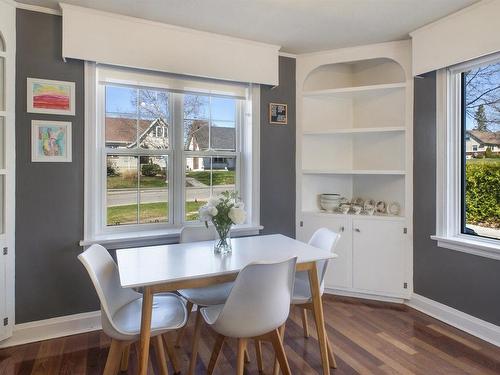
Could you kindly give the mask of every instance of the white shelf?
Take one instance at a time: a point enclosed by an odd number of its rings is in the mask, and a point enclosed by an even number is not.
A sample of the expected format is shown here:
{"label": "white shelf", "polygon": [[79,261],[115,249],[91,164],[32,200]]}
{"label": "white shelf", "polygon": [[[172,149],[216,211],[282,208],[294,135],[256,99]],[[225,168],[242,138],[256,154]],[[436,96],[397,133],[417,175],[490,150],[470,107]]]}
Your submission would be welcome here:
{"label": "white shelf", "polygon": [[366,170],[344,169],[303,169],[302,172],[304,174],[316,174],[321,175],[319,174],[334,175],[404,175],[407,173],[403,170]]}
{"label": "white shelf", "polygon": [[353,214],[351,213],[345,214],[334,212],[320,211],[316,211],[310,210],[312,211],[303,211],[302,214],[307,215],[324,216],[347,217],[352,217],[358,219],[364,219],[387,220],[405,220],[405,217],[401,216],[397,216],[386,214],[375,214],[371,215],[361,214]]}
{"label": "white shelf", "polygon": [[402,126],[396,127],[377,127],[355,128],[346,128],[332,129],[324,131],[307,131],[303,132],[303,135],[310,136],[322,136],[326,135],[347,134],[358,134],[373,133],[396,132],[405,132],[406,128]]}
{"label": "white shelf", "polygon": [[402,89],[406,87],[406,83],[397,83],[383,84],[364,86],[345,87],[341,88],[333,89],[318,90],[304,91],[303,96],[306,97],[323,97],[343,95],[355,95],[376,92],[391,90],[395,90]]}

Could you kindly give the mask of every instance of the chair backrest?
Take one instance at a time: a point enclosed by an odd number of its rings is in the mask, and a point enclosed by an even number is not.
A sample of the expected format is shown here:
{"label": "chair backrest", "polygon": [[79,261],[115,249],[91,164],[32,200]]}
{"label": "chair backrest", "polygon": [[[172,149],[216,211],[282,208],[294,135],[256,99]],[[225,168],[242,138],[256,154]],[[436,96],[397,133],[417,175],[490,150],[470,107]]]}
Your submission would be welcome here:
{"label": "chair backrest", "polygon": [[283,325],[288,317],[293,290],[296,262],[297,258],[295,257],[276,263],[254,263],[247,266],[239,273],[228,298],[214,325],[217,331],[229,337],[254,337],[271,331]]}
{"label": "chair backrest", "polygon": [[209,225],[208,229],[204,226],[189,226],[181,228],[180,239],[180,243],[203,241],[215,240],[216,234],[215,228],[213,225]]}
{"label": "chair backrest", "polygon": [[94,244],[77,257],[84,265],[93,283],[101,303],[101,309],[106,315],[108,320],[113,326],[113,317],[117,310],[126,304],[142,296],[131,289],[121,287],[117,265],[107,250],[102,245]]}
{"label": "chair backrest", "polygon": [[[333,252],[341,235],[326,228],[318,228],[312,236],[308,243],[308,244],[312,246],[329,252]],[[327,268],[328,260],[324,261],[318,261],[316,264],[319,280],[322,287]]]}

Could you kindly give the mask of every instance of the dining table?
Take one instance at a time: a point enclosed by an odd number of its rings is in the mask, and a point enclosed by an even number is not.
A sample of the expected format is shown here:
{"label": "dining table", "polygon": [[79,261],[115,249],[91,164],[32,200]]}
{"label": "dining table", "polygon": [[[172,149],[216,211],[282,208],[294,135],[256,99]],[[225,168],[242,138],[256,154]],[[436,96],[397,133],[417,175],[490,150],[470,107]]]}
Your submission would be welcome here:
{"label": "dining table", "polygon": [[297,256],[296,271],[308,271],[312,300],[312,304],[317,330],[323,373],[330,374],[329,358],[327,349],[328,339],[325,327],[320,285],[316,262],[335,258],[336,254],[312,246],[280,234],[232,238],[232,251],[227,254],[218,254],[214,252],[213,241],[207,241],[129,248],[116,250],[116,254],[121,286],[125,288],[143,288],[142,312],[139,345],[139,375],[146,375],[148,368],[153,298],[155,293],[173,292],[177,290],[203,287],[235,280],[239,272],[247,265],[257,262],[277,262]]}

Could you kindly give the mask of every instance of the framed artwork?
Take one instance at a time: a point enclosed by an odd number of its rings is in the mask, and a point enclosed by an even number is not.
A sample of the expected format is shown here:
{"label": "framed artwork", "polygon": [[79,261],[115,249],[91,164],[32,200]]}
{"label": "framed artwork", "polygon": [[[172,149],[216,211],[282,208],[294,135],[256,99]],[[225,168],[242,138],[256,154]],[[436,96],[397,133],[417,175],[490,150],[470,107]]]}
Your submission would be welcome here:
{"label": "framed artwork", "polygon": [[27,78],[27,112],[34,113],[54,114],[63,115],[75,115],[75,82],[58,81],[32,78]]}
{"label": "framed artwork", "polygon": [[271,103],[269,105],[269,123],[272,124],[286,125],[287,123],[287,104]]}
{"label": "framed artwork", "polygon": [[71,122],[52,121],[32,120],[32,162],[72,162],[72,147]]}

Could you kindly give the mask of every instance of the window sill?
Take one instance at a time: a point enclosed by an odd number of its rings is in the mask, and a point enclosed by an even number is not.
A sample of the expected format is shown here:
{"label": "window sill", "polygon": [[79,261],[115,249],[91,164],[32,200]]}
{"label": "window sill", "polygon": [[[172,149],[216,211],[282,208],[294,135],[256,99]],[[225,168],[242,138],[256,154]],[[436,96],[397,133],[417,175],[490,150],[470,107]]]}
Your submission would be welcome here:
{"label": "window sill", "polygon": [[484,257],[493,259],[500,260],[500,246],[494,243],[496,240],[486,240],[465,238],[458,236],[447,237],[443,236],[434,235],[430,239],[436,240],[439,247],[441,247],[459,251],[466,253]]}
{"label": "window sill", "polygon": [[[93,244],[99,244],[111,249],[132,247],[137,246],[150,246],[168,244],[178,243],[181,230],[181,228],[172,228],[166,229],[136,232],[107,234],[98,236],[93,238],[81,240],[79,244],[83,247],[89,246]],[[258,235],[264,226],[249,224],[235,226],[231,231],[231,236],[236,237]]]}

